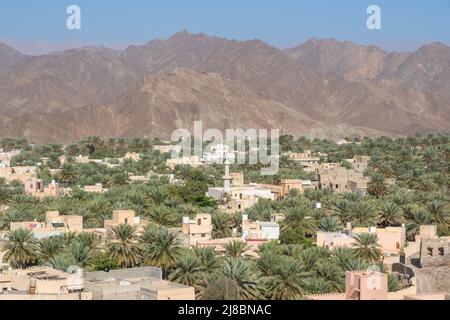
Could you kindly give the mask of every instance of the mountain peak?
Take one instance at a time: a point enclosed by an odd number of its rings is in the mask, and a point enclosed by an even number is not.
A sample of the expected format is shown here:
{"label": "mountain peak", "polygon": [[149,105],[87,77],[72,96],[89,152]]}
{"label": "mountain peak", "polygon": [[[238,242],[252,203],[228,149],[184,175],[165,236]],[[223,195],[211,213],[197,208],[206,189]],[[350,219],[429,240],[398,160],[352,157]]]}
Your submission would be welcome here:
{"label": "mountain peak", "polygon": [[21,55],[21,53],[15,49],[4,43],[1,43],[0,41],[0,51],[5,52],[16,53]]}
{"label": "mountain peak", "polygon": [[169,38],[169,40],[180,39],[181,39],[193,36],[193,34],[188,31],[184,29],[182,30],[177,32]]}
{"label": "mountain peak", "polygon": [[440,42],[435,42],[428,44],[424,45],[419,48],[418,52],[432,50],[450,50],[450,47]]}

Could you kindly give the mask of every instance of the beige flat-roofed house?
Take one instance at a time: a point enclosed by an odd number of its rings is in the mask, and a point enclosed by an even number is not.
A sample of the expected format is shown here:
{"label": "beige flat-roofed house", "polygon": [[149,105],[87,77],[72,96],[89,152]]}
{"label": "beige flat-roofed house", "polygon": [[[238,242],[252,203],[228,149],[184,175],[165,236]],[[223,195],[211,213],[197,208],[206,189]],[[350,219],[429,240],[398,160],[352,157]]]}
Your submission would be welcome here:
{"label": "beige flat-roofed house", "polygon": [[181,151],[181,147],[177,145],[155,145],[154,147],[153,145],[153,150],[156,150],[162,153],[170,153],[173,151],[179,152]]}
{"label": "beige flat-roofed house", "polygon": [[59,215],[59,211],[46,211],[45,214],[45,221],[43,222],[32,221],[14,222],[10,222],[10,230],[13,231],[20,229],[24,229],[32,231],[35,238],[40,239],[49,237],[58,236],[68,232],[80,233],[83,232],[83,217],[74,215],[64,216]]}
{"label": "beige flat-roofed house", "polygon": [[282,155],[289,157],[288,158],[289,160],[294,161],[301,164],[303,167],[304,171],[314,171],[316,168],[320,163],[321,158],[314,155],[312,151],[310,150],[306,150],[302,153],[297,153],[289,152]]}
{"label": "beige flat-roofed house", "polygon": [[54,181],[51,182],[48,186],[44,186],[43,180],[32,177],[24,182],[25,191],[29,194],[36,197],[57,197],[65,195],[65,189],[60,187],[59,184]]}
{"label": "beige flat-roofed house", "polygon": [[4,177],[8,183],[12,182],[13,181],[20,181],[21,183],[25,183],[29,178],[33,177],[37,177],[37,170],[35,166],[17,166],[15,167],[0,167],[0,177]]}
{"label": "beige flat-roofed house", "polygon": [[187,157],[183,157],[174,159],[170,159],[166,160],[166,165],[168,166],[170,170],[174,170],[177,165],[181,165],[190,166],[194,168],[196,168],[204,165],[204,164],[199,156],[185,156]]}
{"label": "beige flat-roofed house", "polygon": [[197,214],[193,220],[189,219],[189,217],[184,217],[183,219],[182,232],[188,239],[189,246],[197,246],[197,241],[202,240],[212,240],[212,230],[213,228],[212,223],[211,214]]}
{"label": "beige flat-roofed house", "polygon": [[148,223],[148,222],[137,217],[135,211],[131,210],[114,210],[112,216],[112,220],[104,220],[104,228],[108,234],[115,227],[119,225],[124,224],[132,226],[136,226],[138,232],[142,232],[144,228]]}
{"label": "beige flat-roofed house", "polygon": [[150,267],[137,268],[113,270],[109,272],[89,272],[85,273],[85,286],[86,290],[92,292],[93,300],[195,300],[195,288],[163,280],[162,279],[162,272],[160,268]]}
{"label": "beige flat-roofed house", "polygon": [[368,270],[361,271],[346,272],[345,277],[345,293],[336,293],[313,295],[307,297],[308,300],[375,300],[388,300],[388,283],[387,274],[376,272],[372,272]]}
{"label": "beige flat-roofed house", "polygon": [[337,167],[321,168],[318,169],[318,173],[319,185],[321,189],[328,188],[332,189],[335,193],[339,194],[347,192],[357,192],[363,195],[367,195],[367,185],[370,180],[367,176],[366,178],[363,173],[353,170],[349,170],[339,166],[335,166]]}
{"label": "beige flat-roofed house", "polygon": [[320,247],[326,247],[332,249],[339,247],[345,247],[352,248],[352,246],[355,242],[354,236],[363,233],[371,233],[377,235],[378,242],[385,257],[384,262],[387,264],[391,264],[395,262],[399,262],[402,251],[406,243],[406,229],[404,226],[400,227],[396,227],[378,228],[374,227],[368,228],[351,228],[350,223],[343,232],[328,232],[318,231],[316,245]]}
{"label": "beige flat-roofed house", "polygon": [[83,187],[83,190],[88,193],[106,193],[110,189],[104,188],[102,183],[98,183],[94,185],[88,185]]}
{"label": "beige flat-roofed house", "polygon": [[84,282],[83,269],[78,268],[74,268],[72,273],[68,273],[44,266],[39,266],[26,269],[10,269],[0,274],[0,300],[92,300],[91,293],[84,291]]}
{"label": "beige flat-roofed house", "polygon": [[282,179],[280,184],[281,188],[281,195],[280,193],[281,198],[285,198],[289,194],[291,190],[296,190],[302,194],[308,189],[318,189],[318,184],[314,182],[309,180],[293,179]]}
{"label": "beige flat-roofed house", "polygon": [[60,215],[58,211],[46,211],[45,214],[45,221],[43,222],[32,221],[24,222],[10,222],[10,230],[14,231],[18,229],[26,229],[32,231],[35,238],[40,239],[48,237],[57,236],[64,234],[64,233],[73,232],[78,234],[83,232],[83,217],[75,215],[65,215],[67,216]]}
{"label": "beige flat-roofed house", "polygon": [[279,192],[282,189],[278,186],[274,186],[253,184],[231,187],[226,193],[225,188],[208,188],[208,196],[214,199],[219,201],[224,199],[225,194],[228,194],[229,197],[226,209],[231,212],[241,212],[248,208],[250,208],[256,204],[260,199],[276,200],[278,198]]}
{"label": "beige flat-roofed house", "polygon": [[247,240],[267,240],[271,241],[274,240],[278,240],[280,235],[280,226],[277,222],[273,221],[264,222],[256,221],[251,221],[248,219],[248,215],[243,214],[242,219],[242,230],[243,238]]}

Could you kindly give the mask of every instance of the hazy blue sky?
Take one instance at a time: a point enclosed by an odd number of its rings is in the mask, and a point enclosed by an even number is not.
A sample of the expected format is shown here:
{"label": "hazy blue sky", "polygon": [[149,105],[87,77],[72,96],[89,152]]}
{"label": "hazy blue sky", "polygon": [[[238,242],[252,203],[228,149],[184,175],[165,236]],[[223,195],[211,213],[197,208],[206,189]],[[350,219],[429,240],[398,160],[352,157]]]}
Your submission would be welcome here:
{"label": "hazy blue sky", "polygon": [[[184,29],[194,33],[202,32],[231,39],[243,40],[257,38],[277,47],[285,48],[299,44],[311,37],[326,38],[334,37],[339,40],[349,40],[362,44],[376,44],[388,50],[406,51],[415,49],[421,44],[437,41],[450,44],[450,0],[316,0],[312,1],[292,0],[157,0],[119,0],[115,1],[89,0],[46,0],[34,1],[16,0],[12,1],[0,0],[0,40],[19,45],[41,46],[45,43],[96,44],[116,46],[132,43],[144,43],[156,38],[166,38],[178,31]],[[80,5],[82,12],[82,30],[70,31],[66,29],[66,7],[71,4]],[[382,10],[382,30],[370,31],[366,28],[366,8],[373,3],[379,5]]]}

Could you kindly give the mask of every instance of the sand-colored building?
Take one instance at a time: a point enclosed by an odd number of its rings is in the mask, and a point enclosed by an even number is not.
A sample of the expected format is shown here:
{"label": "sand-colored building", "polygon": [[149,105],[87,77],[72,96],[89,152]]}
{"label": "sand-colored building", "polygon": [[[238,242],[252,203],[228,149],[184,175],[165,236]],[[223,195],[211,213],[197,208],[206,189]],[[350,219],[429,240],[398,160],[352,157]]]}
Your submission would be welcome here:
{"label": "sand-colored building", "polygon": [[131,210],[114,210],[112,216],[112,220],[104,220],[104,228],[107,234],[115,227],[119,225],[124,224],[136,227],[138,232],[142,232],[146,225],[148,225],[148,222],[137,217],[135,211]]}
{"label": "sand-colored building", "polygon": [[243,186],[245,182],[244,181],[245,179],[244,174],[243,172],[239,172],[237,173],[230,173],[231,179],[231,186],[236,187]]}
{"label": "sand-colored building", "polygon": [[248,215],[243,214],[242,219],[242,233],[243,239],[248,240],[267,240],[271,241],[274,240],[278,240],[280,235],[280,226],[277,222],[271,221],[267,222],[263,222],[257,221],[253,222],[248,219]]}
{"label": "sand-colored building", "polygon": [[177,153],[181,151],[181,147],[178,145],[155,145],[154,147],[153,145],[153,150],[158,151],[162,153],[172,153],[172,151],[178,152]]}
{"label": "sand-colored building", "polygon": [[72,273],[63,272],[49,267],[39,266],[26,269],[10,269],[0,274],[0,300],[92,300],[91,293],[84,291],[84,280],[83,269],[78,268],[74,268]]}
{"label": "sand-colored building", "polygon": [[214,199],[219,201],[225,199],[228,195],[228,202],[226,206],[226,210],[230,212],[241,212],[253,206],[261,199],[277,200],[278,196],[276,192],[275,194],[272,189],[267,187],[267,186],[255,184],[251,184],[234,187],[230,187],[229,191],[226,193],[224,188],[208,188],[208,195]]}
{"label": "sand-colored building", "polygon": [[361,271],[356,271],[346,272],[345,279],[345,293],[336,293],[320,294],[307,296],[307,300],[315,300],[319,301],[332,300],[338,301],[339,300],[412,300],[450,300],[450,294],[445,292],[417,293],[417,289],[415,280],[413,286],[394,292],[388,292],[388,275],[375,270],[363,270]]}
{"label": "sand-colored building", "polygon": [[411,264],[422,267],[446,265],[450,263],[450,237],[439,237],[437,231],[437,225],[420,225],[420,231],[413,242],[408,242],[406,247],[404,249],[405,261],[407,264]]}
{"label": "sand-colored building", "polygon": [[0,167],[0,177],[4,177],[8,183],[12,182],[13,181],[18,181],[22,183],[24,183],[29,179],[32,177],[37,177],[37,170],[35,166],[17,166],[15,167]]}
{"label": "sand-colored building", "polygon": [[361,271],[346,272],[345,279],[345,293],[336,293],[313,295],[307,297],[308,300],[378,300],[388,300],[388,283],[387,274],[368,270]]}
{"label": "sand-colored building", "polygon": [[82,190],[88,193],[104,193],[108,192],[109,189],[108,188],[104,188],[102,183],[98,183],[94,185],[88,185],[83,187]]}
{"label": "sand-colored building", "polygon": [[57,183],[53,180],[48,186],[44,186],[43,180],[35,177],[31,177],[24,183],[25,191],[32,196],[39,197],[57,197],[65,195],[65,189],[59,186],[59,183]]}
{"label": "sand-colored building", "polygon": [[45,222],[39,222],[35,221],[31,222],[10,222],[10,230],[14,231],[18,229],[24,229],[32,231],[35,238],[40,239],[48,237],[57,236],[61,235],[68,232],[81,233],[83,232],[83,217],[75,215],[60,215],[58,211],[46,211],[45,214]]}
{"label": "sand-colored building", "polygon": [[199,156],[187,156],[175,159],[170,159],[166,160],[166,164],[167,166],[170,170],[174,170],[176,166],[180,165],[189,166],[196,168],[202,166],[204,166],[204,164]]}
{"label": "sand-colored building", "polygon": [[384,256],[384,263],[388,265],[399,261],[406,243],[406,230],[405,226],[399,227],[395,227],[379,228],[375,227],[365,228],[352,228],[350,223],[342,232],[330,232],[318,231],[316,243],[318,247],[326,247],[332,249],[339,247],[346,247],[351,248],[355,241],[354,237],[359,234],[368,233],[376,234],[380,246]]}
{"label": "sand-colored building", "polygon": [[296,190],[301,194],[303,194],[306,190],[311,189],[315,189],[316,191],[319,187],[318,183],[310,180],[292,179],[282,179],[281,182],[280,187],[281,185],[281,190],[280,197],[283,198],[290,194],[291,189],[292,190]]}
{"label": "sand-colored building", "polygon": [[352,165],[352,169],[358,172],[363,173],[366,171],[370,162],[370,156],[366,156],[358,155],[351,159],[344,160]]}
{"label": "sand-colored building", "polygon": [[22,152],[20,151],[22,150],[16,149],[9,151],[5,151],[2,149],[0,149],[0,167],[10,167],[11,165],[11,161],[13,157],[18,155]]}
{"label": "sand-colored building", "polygon": [[182,233],[186,236],[189,246],[196,246],[198,241],[203,240],[212,240],[212,231],[213,227],[212,224],[211,214],[197,214],[193,220],[188,217],[183,217]]}
{"label": "sand-colored building", "polygon": [[89,272],[85,273],[85,287],[87,291],[92,292],[93,300],[195,300],[195,288],[163,280],[162,279],[162,272],[160,268],[150,267],[137,268],[114,270],[108,272]]}
{"label": "sand-colored building", "polygon": [[359,172],[352,169],[347,169],[340,166],[329,166],[325,168],[321,167],[317,169],[317,174],[319,182],[320,189],[329,188],[335,193],[339,194],[347,192],[356,192],[365,195],[367,194],[368,184],[371,178],[364,176],[363,172]]}
{"label": "sand-colored building", "polygon": [[306,150],[302,153],[297,153],[289,152],[282,155],[287,156],[290,161],[294,161],[302,165],[303,166],[303,170],[307,172],[313,172],[317,167],[320,163],[321,158],[313,154],[314,153],[310,150]]}

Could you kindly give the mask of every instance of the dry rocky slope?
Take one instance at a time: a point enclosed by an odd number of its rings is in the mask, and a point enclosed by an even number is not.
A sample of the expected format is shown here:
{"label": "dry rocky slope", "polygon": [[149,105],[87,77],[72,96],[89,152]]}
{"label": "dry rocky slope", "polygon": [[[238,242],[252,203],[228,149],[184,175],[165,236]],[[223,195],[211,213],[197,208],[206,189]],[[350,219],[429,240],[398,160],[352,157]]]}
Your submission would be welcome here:
{"label": "dry rocky slope", "polygon": [[65,51],[38,57],[25,56],[6,46],[0,44],[0,137],[24,137],[35,142],[70,142],[87,135],[114,136],[158,136],[169,138],[172,131],[179,127],[191,128],[194,120],[202,120],[206,128],[280,128],[285,133],[315,137],[337,137],[351,135],[387,135],[398,136],[422,132],[450,132],[450,48],[438,43],[425,46],[411,54],[387,53],[373,46],[361,46],[348,42],[312,39],[298,47],[283,51],[258,40],[244,41],[227,40],[183,31],[166,40],[155,40],[141,46],[131,46],[123,51],[92,47]]}

